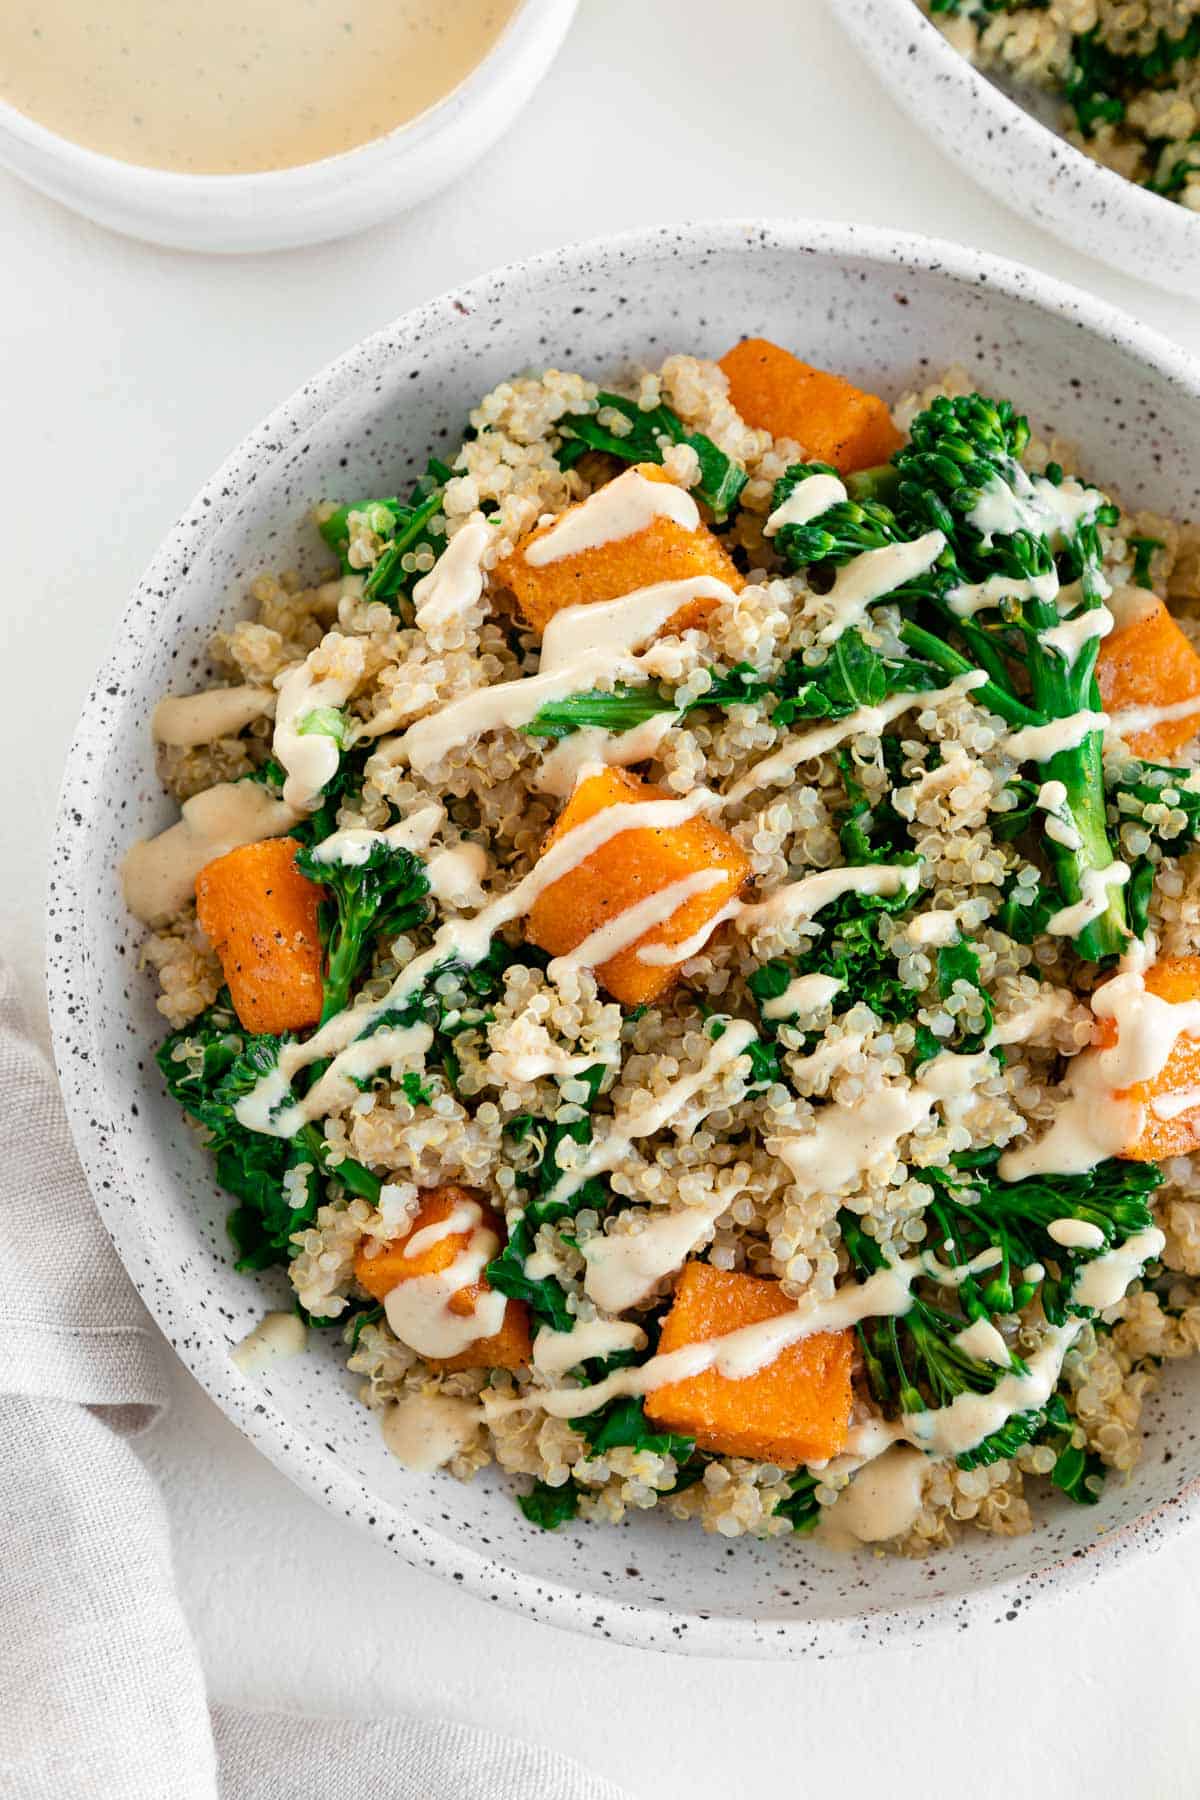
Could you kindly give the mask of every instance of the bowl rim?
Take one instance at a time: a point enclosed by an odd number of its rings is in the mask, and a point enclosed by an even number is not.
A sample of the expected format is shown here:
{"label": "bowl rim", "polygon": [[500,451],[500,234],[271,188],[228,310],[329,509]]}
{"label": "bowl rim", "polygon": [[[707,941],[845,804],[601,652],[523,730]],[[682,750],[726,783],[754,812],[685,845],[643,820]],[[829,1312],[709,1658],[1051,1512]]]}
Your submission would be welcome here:
{"label": "bowl rim", "polygon": [[[937,133],[921,110],[894,84],[859,32],[869,24],[872,12],[883,10],[915,35],[930,72],[927,86],[948,85],[966,98],[979,115],[979,135],[992,142],[1013,141],[1035,159],[1043,176],[1053,176],[1056,161],[1129,229],[1151,230],[1155,238],[1177,241],[1183,252],[1200,259],[1200,215],[1144,187],[1091,158],[987,76],[955,48],[915,0],[829,0],[834,12],[902,109],[937,144]],[[1180,279],[1127,267],[1115,251],[1098,247],[1096,221],[1083,214],[1075,227],[1061,205],[1034,209],[1015,199],[1010,185],[991,181],[973,166],[966,172],[1011,208],[1090,256],[1118,267],[1135,278],[1178,287]]]}
{"label": "bowl rim", "polygon": [[219,206],[269,198],[286,206],[332,186],[361,180],[407,156],[420,155],[439,139],[452,134],[481,103],[519,69],[524,60],[544,39],[564,37],[579,0],[520,0],[492,46],[450,91],[408,120],[359,145],[306,162],[273,169],[233,173],[178,171],[135,162],[93,149],[45,125],[0,96],[0,162],[7,162],[6,139],[45,159],[71,179],[129,202],[174,207],[179,222],[191,222]]}
{"label": "bowl rim", "polygon": [[243,498],[238,470],[255,450],[281,455],[325,412],[393,356],[396,332],[422,337],[495,300],[518,305],[523,291],[585,277],[615,255],[634,265],[667,255],[762,251],[868,260],[900,272],[932,275],[997,293],[1100,336],[1166,377],[1200,408],[1200,360],[1107,303],[1022,265],[942,240],[838,221],[725,220],[643,228],[549,251],[500,268],[411,309],[335,358],[246,434],[166,535],[131,598],[86,699],[68,753],[57,807],[47,905],[48,995],[55,1058],[75,1145],[103,1222],[132,1280],[181,1360],[233,1423],[286,1475],[415,1565],[452,1579],[468,1591],[553,1625],[602,1635],[636,1647],[742,1658],[825,1657],[1013,1615],[1016,1608],[1068,1593],[1136,1554],[1159,1548],[1171,1531],[1200,1514],[1200,1477],[1091,1545],[1013,1579],[988,1582],[961,1595],[938,1595],[904,1607],[883,1606],[840,1618],[789,1621],[722,1617],[611,1599],[517,1569],[409,1516],[402,1503],[376,1497],[324,1447],[289,1423],[269,1391],[237,1372],[218,1328],[182,1294],[177,1269],[154,1262],[141,1233],[121,1162],[94,1111],[87,1049],[93,1040],[90,947],[71,926],[83,916],[90,826],[102,805],[87,776],[96,748],[109,740],[109,698],[157,626],[172,570],[191,561]]}

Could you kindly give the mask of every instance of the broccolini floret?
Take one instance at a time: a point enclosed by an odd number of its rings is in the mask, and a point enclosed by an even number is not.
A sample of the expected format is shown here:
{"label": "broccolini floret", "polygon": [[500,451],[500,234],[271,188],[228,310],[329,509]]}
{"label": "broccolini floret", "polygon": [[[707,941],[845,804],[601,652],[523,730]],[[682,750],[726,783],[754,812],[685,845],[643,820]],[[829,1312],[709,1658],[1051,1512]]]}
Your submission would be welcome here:
{"label": "broccolini floret", "polygon": [[[1163,1179],[1157,1166],[1110,1159],[1085,1175],[1005,1182],[994,1172],[998,1151],[959,1157],[951,1167],[923,1171],[935,1194],[926,1212],[931,1255],[929,1275],[916,1281],[911,1308],[901,1315],[869,1319],[857,1328],[869,1389],[886,1417],[910,1416],[951,1405],[959,1394],[990,1395],[1007,1375],[1025,1373],[1023,1362],[1006,1339],[1007,1360],[987,1360],[963,1344],[961,1334],[979,1320],[998,1328],[1037,1303],[1050,1326],[1091,1315],[1091,1309],[1071,1297],[1083,1264],[1152,1225],[1148,1197]],[[1074,1457],[1058,1484],[1082,1501],[1094,1497],[1093,1467],[1079,1468],[1071,1433],[1064,1440],[1063,1408],[1050,1403],[1011,1415],[1000,1429],[955,1459],[960,1467],[973,1468],[1010,1458],[1021,1445],[1056,1433],[1061,1454]],[[863,1280],[888,1266],[888,1254],[855,1214],[843,1209],[838,1221],[854,1272]],[[1080,1226],[1085,1243],[1064,1246],[1062,1226],[1067,1220]],[[939,1285],[937,1268],[947,1271],[947,1279]]]}
{"label": "broccolini floret", "polygon": [[[910,441],[892,460],[899,482],[894,502],[840,500],[808,523],[781,527],[775,542],[795,567],[844,562],[856,555],[940,530],[947,542],[931,569],[885,596],[903,614],[902,639],[917,657],[952,677],[980,671],[987,679],[972,692],[976,701],[1017,727],[1045,725],[1100,709],[1094,674],[1100,636],[1085,636],[1070,657],[1045,635],[1063,622],[1056,599],[1041,596],[1077,583],[1073,616],[1100,607],[1104,592],[1099,531],[1119,516],[1097,491],[1074,487],[1059,505],[1062,472],[1052,465],[1043,477],[1031,477],[1019,461],[1029,442],[1029,424],[1007,403],[971,394],[953,399],[940,395],[912,421]],[[1077,744],[1048,755],[1039,765],[1045,779],[1063,782],[1069,843],[1050,837],[1043,844],[1063,908],[1088,899],[1095,878],[1115,862],[1107,825],[1100,731],[1092,729]],[[1096,961],[1118,954],[1127,939],[1126,911],[1120,885],[1105,886],[1103,910],[1076,931],[1075,946],[1080,955]],[[778,482],[773,500],[778,507],[811,475],[832,473],[823,465],[796,465]],[[993,583],[979,607],[955,606],[956,591]]]}
{"label": "broccolini floret", "polygon": [[422,861],[407,849],[380,840],[371,844],[363,861],[325,861],[319,847],[302,847],[295,855],[298,870],[324,890],[320,920],[325,949],[324,994],[321,1024],[342,1010],[364,968],[374,941],[382,934],[394,936],[418,927],[427,917],[428,882]]}

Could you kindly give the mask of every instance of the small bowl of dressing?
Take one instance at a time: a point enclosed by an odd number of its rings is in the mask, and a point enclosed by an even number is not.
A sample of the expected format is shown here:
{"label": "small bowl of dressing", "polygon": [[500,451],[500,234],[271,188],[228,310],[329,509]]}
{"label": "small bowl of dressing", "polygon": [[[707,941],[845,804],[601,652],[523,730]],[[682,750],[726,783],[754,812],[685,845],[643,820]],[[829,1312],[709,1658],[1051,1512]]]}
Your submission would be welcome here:
{"label": "small bowl of dressing", "polygon": [[161,0],[9,0],[0,48],[0,163],[55,199],[110,228],[169,247],[224,252],[284,249],[362,231],[423,201],[457,177],[501,135],[545,74],[571,23],[577,0],[291,0],[209,0],[197,7],[162,6]]}

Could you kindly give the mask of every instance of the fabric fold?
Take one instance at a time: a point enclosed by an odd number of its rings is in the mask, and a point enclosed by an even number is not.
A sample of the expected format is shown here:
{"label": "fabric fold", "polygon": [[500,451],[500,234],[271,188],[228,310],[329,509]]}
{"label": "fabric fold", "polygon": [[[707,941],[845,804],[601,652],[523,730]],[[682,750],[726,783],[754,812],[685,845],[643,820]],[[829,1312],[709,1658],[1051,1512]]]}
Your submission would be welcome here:
{"label": "fabric fold", "polygon": [[7,970],[0,964],[0,1792],[6,1800],[405,1800],[623,1800],[618,1790],[555,1753],[457,1724],[402,1718],[356,1721],[208,1709],[202,1669],[174,1584],[166,1510],[152,1477],[127,1440],[156,1420],[166,1402],[161,1340],[129,1282],[91,1202],[50,1068],[25,1033]]}

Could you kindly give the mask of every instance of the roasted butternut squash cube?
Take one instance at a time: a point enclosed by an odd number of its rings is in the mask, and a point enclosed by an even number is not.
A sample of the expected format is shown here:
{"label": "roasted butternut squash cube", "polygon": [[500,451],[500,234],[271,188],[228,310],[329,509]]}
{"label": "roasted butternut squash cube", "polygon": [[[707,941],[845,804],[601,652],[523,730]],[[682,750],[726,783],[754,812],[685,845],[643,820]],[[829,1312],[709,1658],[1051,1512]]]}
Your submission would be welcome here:
{"label": "roasted butternut squash cube", "polygon": [[[711,882],[681,902],[662,923],[650,926],[632,943],[595,967],[598,981],[620,1003],[631,1007],[657,999],[678,977],[678,962],[644,962],[637,950],[686,944],[740,891],[749,873],[749,862],[738,843],[726,831],[704,819],[696,818],[663,828],[634,827],[612,837],[539,894],[529,914],[527,932],[531,941],[554,956],[566,955],[621,914],[688,877],[711,870]],[[565,834],[610,806],[674,798],[622,769],[608,768],[582,780],[546,840],[545,852]]]}
{"label": "roasted butternut squash cube", "polygon": [[[1137,756],[1160,760],[1168,758],[1200,731],[1200,656],[1161,600],[1147,593],[1118,623],[1116,629],[1101,642],[1096,673],[1103,707],[1111,716],[1131,708],[1182,708],[1180,715],[1150,722],[1142,729],[1125,732],[1125,740]],[[1195,699],[1194,711],[1185,704]]]}
{"label": "roasted butternut squash cube", "polygon": [[[783,1349],[767,1366],[743,1378],[730,1378],[712,1369],[653,1390],[645,1400],[646,1417],[670,1431],[694,1437],[700,1449],[770,1462],[785,1468],[834,1456],[846,1446],[851,1408],[852,1332],[817,1333]],[[691,1262],[685,1265],[657,1349],[661,1356],[688,1345],[709,1340],[790,1311],[795,1306],[776,1281]]]}
{"label": "roasted butternut squash cube", "polygon": [[[1120,1154],[1128,1160],[1155,1161],[1200,1149],[1200,1035],[1180,1034],[1164,1068],[1151,1080],[1117,1092],[1117,1099],[1135,1101],[1145,1108],[1141,1136]],[[1200,956],[1162,958],[1146,971],[1144,980],[1147,991],[1173,1004],[1200,1000]],[[1112,1019],[1099,1019],[1095,1042],[1098,1048],[1110,1048],[1117,1040],[1118,1032]],[[1189,1101],[1178,1114],[1169,1106],[1172,1099]],[[1167,1102],[1165,1116],[1155,1110],[1155,1101]]]}
{"label": "roasted butternut squash cube", "polygon": [[882,398],[859,389],[840,376],[813,367],[768,340],[750,337],[732,348],[719,362],[729,381],[729,398],[747,424],[770,432],[773,437],[796,439],[810,460],[824,461],[845,475],[887,461],[905,440],[892,423],[888,407]]}
{"label": "roasted butternut squash cube", "polygon": [[[526,621],[540,634],[554,615],[563,608],[618,598],[657,583],[707,576],[721,581],[737,592],[745,582],[718,538],[702,524],[692,531],[672,518],[656,517],[636,531],[541,564],[528,562],[528,551],[566,519],[582,515],[607,488],[603,488],[527,536],[496,569],[497,578],[513,591]],[[716,602],[713,598],[697,598],[686,603],[663,625],[663,636],[701,627]],[[670,479],[654,464],[638,464],[616,480],[623,481],[631,475],[660,484]]]}
{"label": "roasted butternut squash cube", "polygon": [[254,1034],[298,1031],[318,1023],[323,1005],[322,948],[317,915],[322,891],[295,867],[296,839],[281,837],[242,846],[204,866],[196,880],[197,919],[219,958],[239,1022]]}
{"label": "roasted butternut squash cube", "polygon": [[[504,1241],[504,1224],[481,1196],[451,1182],[429,1191],[421,1199],[420,1207],[408,1230],[372,1256],[362,1244],[355,1255],[354,1272],[359,1285],[381,1303],[404,1280],[443,1273],[468,1249],[475,1226],[482,1223]],[[448,1372],[480,1367],[516,1368],[529,1363],[531,1348],[528,1307],[522,1302],[509,1298],[500,1331],[474,1341],[466,1350],[447,1358],[426,1358],[431,1366]],[[481,1295],[491,1291],[485,1276],[453,1293],[447,1303],[450,1310],[465,1317],[474,1312]],[[459,1209],[470,1215],[462,1229],[432,1236],[410,1253],[410,1247],[417,1235],[445,1223]]]}

